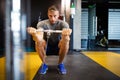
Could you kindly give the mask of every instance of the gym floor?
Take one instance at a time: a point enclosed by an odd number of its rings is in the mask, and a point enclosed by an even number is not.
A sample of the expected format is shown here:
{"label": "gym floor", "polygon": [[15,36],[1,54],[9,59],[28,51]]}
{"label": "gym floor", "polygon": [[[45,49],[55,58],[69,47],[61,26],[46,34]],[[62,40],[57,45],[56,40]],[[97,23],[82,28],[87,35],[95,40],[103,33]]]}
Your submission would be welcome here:
{"label": "gym floor", "polygon": [[[44,75],[40,75],[38,72],[39,69],[42,63],[38,56],[36,52],[26,52],[25,59],[25,75],[25,80],[120,80],[120,62],[119,64],[120,58],[120,54],[118,50],[118,52],[112,51],[82,51],[78,52],[74,51],[69,51],[69,52],[64,61],[67,70],[67,74],[66,75],[62,75],[58,73],[57,66],[58,56],[56,55],[49,55],[47,58],[47,63],[49,68],[46,74]],[[5,80],[5,57],[1,57],[0,60],[1,65],[0,68],[1,69],[0,74],[0,80]]]}

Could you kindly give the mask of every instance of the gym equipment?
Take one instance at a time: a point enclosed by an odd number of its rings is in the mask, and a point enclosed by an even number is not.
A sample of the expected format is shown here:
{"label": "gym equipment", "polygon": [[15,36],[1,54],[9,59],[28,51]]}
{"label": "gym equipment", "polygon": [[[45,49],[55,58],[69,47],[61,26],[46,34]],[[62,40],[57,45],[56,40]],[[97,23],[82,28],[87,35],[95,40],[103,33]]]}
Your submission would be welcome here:
{"label": "gym equipment", "polygon": [[62,33],[62,31],[60,30],[36,30],[37,32],[41,31],[42,32],[53,33]]}

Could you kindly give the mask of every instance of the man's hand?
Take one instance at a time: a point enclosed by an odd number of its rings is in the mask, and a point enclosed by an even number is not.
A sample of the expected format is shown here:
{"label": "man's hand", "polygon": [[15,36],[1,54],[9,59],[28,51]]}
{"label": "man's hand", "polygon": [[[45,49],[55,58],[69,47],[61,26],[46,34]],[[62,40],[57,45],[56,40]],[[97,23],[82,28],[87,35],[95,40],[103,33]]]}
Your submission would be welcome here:
{"label": "man's hand", "polygon": [[[28,27],[27,30],[27,32],[33,36],[33,40],[38,42],[43,40],[43,35],[45,33],[40,30],[44,30],[42,28],[36,29],[32,27]],[[39,30],[41,31],[36,31]]]}
{"label": "man's hand", "polygon": [[32,27],[28,27],[27,30],[28,33],[32,35],[36,33],[36,29]]}
{"label": "man's hand", "polygon": [[64,28],[62,31],[62,35],[67,36],[71,35],[72,29],[68,28]]}

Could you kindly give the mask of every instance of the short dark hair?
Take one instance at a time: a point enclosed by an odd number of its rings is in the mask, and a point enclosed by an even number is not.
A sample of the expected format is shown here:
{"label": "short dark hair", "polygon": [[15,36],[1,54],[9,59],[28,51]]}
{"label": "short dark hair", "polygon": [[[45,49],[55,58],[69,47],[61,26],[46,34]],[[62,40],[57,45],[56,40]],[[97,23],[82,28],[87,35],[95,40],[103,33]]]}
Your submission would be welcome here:
{"label": "short dark hair", "polygon": [[59,11],[59,10],[58,6],[54,5],[53,5],[49,7],[48,10],[49,11]]}

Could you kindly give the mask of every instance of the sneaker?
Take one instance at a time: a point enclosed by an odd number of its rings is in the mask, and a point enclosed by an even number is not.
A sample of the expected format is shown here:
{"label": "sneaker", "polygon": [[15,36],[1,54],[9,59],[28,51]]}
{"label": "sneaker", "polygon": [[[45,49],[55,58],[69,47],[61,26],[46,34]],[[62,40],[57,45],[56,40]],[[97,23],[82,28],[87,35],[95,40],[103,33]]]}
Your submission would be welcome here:
{"label": "sneaker", "polygon": [[42,65],[39,72],[41,74],[46,74],[46,73],[48,69],[48,67],[45,63],[43,64]]}
{"label": "sneaker", "polygon": [[63,63],[62,63],[58,65],[59,72],[62,74],[66,74],[67,73]]}

